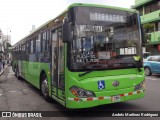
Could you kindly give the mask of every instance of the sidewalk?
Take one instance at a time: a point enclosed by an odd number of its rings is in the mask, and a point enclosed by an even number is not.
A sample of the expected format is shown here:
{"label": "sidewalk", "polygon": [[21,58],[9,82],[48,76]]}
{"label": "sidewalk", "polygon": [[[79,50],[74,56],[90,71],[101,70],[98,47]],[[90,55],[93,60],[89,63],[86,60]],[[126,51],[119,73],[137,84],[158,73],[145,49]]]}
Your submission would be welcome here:
{"label": "sidewalk", "polygon": [[1,75],[6,69],[9,65],[8,63],[6,66],[5,64],[5,68],[0,71],[0,77]]}

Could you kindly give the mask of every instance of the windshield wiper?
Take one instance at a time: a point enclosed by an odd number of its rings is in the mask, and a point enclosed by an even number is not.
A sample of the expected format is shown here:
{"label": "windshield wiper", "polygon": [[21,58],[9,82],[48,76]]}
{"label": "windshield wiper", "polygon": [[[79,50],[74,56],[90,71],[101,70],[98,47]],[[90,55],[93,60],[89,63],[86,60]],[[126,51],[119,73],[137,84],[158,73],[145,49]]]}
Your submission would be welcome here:
{"label": "windshield wiper", "polygon": [[[138,70],[139,72],[143,71],[141,69],[141,65],[140,58],[136,57],[138,56],[133,56],[132,59],[134,60],[135,64],[135,66]],[[134,63],[133,62],[133,64],[134,64]]]}
{"label": "windshield wiper", "polygon": [[124,64],[133,64],[138,70],[139,72],[143,71],[141,69],[141,64],[140,59],[136,56],[132,57],[128,57],[127,59],[127,57],[123,59],[123,62],[119,62],[117,63]]}
{"label": "windshield wiper", "polygon": [[93,70],[93,69],[86,72],[79,74],[79,77],[81,77],[85,75],[94,71],[95,71],[95,69]]}
{"label": "windshield wiper", "polygon": [[83,73],[79,74],[79,77],[81,77],[85,75],[94,71],[96,71],[105,70],[103,66],[101,65],[95,65],[91,66],[87,66],[84,68],[88,69],[89,69],[89,70]]}

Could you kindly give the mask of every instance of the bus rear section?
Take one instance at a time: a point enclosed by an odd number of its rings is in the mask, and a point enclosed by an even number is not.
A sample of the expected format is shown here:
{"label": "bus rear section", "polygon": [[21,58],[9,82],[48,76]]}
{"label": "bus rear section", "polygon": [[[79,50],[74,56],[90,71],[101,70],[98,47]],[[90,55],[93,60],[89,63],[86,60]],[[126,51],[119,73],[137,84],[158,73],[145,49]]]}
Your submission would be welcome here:
{"label": "bus rear section", "polygon": [[70,25],[70,30],[71,34],[70,40],[65,41],[67,44],[66,62],[65,79],[66,107],[71,108],[84,108],[124,101],[136,99],[144,97],[145,84],[144,71],[142,63],[141,36],[139,16],[137,12],[133,10],[129,10],[111,7],[89,5],[82,6],[84,5],[72,5],[68,13],[68,20],[66,24]]}

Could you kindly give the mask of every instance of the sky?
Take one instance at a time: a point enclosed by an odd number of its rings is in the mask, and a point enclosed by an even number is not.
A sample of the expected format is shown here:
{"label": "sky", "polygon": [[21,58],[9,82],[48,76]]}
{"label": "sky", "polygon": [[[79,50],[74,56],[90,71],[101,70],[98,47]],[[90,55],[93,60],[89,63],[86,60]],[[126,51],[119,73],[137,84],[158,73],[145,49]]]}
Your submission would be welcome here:
{"label": "sky", "polygon": [[11,43],[12,45],[19,41],[19,40],[23,38],[30,33],[31,29],[32,29],[32,25],[35,25],[36,27],[37,28],[49,20],[54,18],[57,16],[67,8],[70,4],[75,3],[88,3],[99,4],[115,6],[129,8],[135,3],[135,0],[0,0],[0,28],[5,35],[11,35]]}

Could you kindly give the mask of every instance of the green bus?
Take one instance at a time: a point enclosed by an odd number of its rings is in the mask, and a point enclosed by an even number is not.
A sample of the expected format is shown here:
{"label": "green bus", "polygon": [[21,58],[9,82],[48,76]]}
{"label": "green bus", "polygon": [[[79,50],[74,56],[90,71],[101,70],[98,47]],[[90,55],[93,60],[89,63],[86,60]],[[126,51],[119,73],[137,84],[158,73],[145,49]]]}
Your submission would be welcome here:
{"label": "green bus", "polygon": [[15,44],[13,50],[13,55],[12,68],[18,78],[21,77],[39,89],[40,89],[41,93],[46,100],[54,99],[67,108],[87,108],[107,104],[142,98],[144,97],[145,85],[145,81],[142,56],[142,50],[143,36],[141,28],[139,14],[136,10],[102,5],[88,4],[76,3],[69,6],[66,11],[65,11],[57,17],[47,22],[25,37]]}

